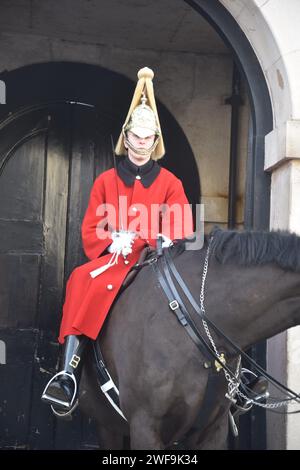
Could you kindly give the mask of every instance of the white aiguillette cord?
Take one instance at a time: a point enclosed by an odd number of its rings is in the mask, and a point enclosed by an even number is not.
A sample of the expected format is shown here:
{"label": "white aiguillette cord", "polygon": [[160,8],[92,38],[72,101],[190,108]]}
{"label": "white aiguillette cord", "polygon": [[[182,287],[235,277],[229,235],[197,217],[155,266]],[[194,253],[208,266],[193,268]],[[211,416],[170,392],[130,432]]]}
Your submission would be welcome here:
{"label": "white aiguillette cord", "polygon": [[112,266],[118,263],[118,259],[121,252],[122,251],[118,251],[113,253],[108,263],[101,267],[94,270],[90,272],[90,276],[93,278],[94,278],[101,274]]}

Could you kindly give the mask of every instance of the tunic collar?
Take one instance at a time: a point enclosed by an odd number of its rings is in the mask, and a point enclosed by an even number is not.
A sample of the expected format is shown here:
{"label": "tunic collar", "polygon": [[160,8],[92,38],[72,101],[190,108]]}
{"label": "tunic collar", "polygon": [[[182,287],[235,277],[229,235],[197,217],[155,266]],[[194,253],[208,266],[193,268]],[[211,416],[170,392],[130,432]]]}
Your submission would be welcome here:
{"label": "tunic collar", "polygon": [[127,156],[121,160],[117,166],[117,172],[121,179],[122,179],[126,186],[132,186],[136,179],[141,181],[142,185],[147,188],[152,184],[159,174],[161,169],[157,162],[151,159],[143,165],[139,166],[133,163]]}

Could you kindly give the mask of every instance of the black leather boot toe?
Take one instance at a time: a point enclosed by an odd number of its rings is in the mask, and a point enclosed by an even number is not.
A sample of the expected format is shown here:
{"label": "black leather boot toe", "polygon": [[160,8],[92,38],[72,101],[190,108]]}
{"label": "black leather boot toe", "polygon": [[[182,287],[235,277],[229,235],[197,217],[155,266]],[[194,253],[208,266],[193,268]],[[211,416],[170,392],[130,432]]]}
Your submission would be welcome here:
{"label": "black leather boot toe", "polygon": [[70,377],[66,375],[66,376],[62,375],[50,384],[47,390],[47,395],[49,398],[53,398],[53,401],[56,400],[64,401],[70,403],[71,403],[73,395],[74,395],[75,387],[74,381]]}
{"label": "black leather boot toe", "polygon": [[76,402],[82,365],[82,355],[86,345],[88,338],[83,336],[77,336],[71,335],[66,337],[64,348],[63,357],[61,363],[61,372],[57,373],[47,384],[42,395],[42,401],[52,405],[56,409],[67,411],[71,409]]}

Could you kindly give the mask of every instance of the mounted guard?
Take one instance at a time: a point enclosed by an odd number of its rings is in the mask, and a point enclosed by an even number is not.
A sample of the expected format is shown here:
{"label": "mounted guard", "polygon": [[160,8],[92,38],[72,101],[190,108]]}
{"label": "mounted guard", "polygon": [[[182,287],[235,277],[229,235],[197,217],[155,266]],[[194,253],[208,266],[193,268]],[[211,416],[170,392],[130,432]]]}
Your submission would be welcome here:
{"label": "mounted guard", "polygon": [[74,269],[67,282],[65,300],[59,338],[59,342],[64,345],[59,372],[48,382],[42,395],[42,400],[52,405],[53,410],[64,413],[70,411],[76,401],[85,347],[89,338],[95,340],[100,332],[110,308],[118,293],[127,275],[136,263],[145,247],[155,248],[157,236],[161,235],[164,247],[169,246],[176,239],[182,239],[193,234],[192,213],[180,179],[157,163],[165,153],[165,149],[154,94],[152,81],[154,74],[152,70],[146,67],[138,71],[138,80],[131,104],[114,152],[120,157],[117,164],[97,177],[92,188],[88,205],[82,224],[82,242],[85,253],[90,261]]}

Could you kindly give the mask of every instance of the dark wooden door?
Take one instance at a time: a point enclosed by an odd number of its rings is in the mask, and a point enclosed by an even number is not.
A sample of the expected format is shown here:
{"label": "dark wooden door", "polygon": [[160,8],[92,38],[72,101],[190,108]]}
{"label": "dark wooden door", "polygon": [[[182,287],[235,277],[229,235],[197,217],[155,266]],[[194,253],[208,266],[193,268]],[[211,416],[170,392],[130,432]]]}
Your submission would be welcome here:
{"label": "dark wooden door", "polygon": [[[40,398],[44,386],[55,370],[59,349],[57,339],[64,296],[65,282],[74,267],[86,261],[81,249],[80,227],[94,177],[112,165],[110,134],[117,139],[129,106],[135,84],[125,77],[109,70],[87,64],[52,62],[43,64],[35,64],[0,74],[7,87],[7,105],[0,106],[0,448],[63,449],[94,448],[95,444],[95,431],[92,424],[86,421],[76,412],[71,423],[56,420]],[[167,152],[161,164],[181,178],[191,204],[200,201],[200,182],[192,150],[181,128],[166,108],[158,102],[158,106]],[[4,346],[6,350],[6,363],[2,364]],[[96,104],[95,108],[84,103]]]}
{"label": "dark wooden door", "polygon": [[57,339],[66,280],[74,267],[86,261],[81,248],[80,226],[87,204],[91,186],[96,175],[111,166],[111,153],[108,134],[103,128],[101,121],[94,108],[81,105],[60,102],[21,110],[2,121],[0,131],[0,339],[6,346],[6,364],[0,364],[0,448],[59,449],[93,448],[96,443],[93,426],[81,418],[79,412],[75,413],[72,423],[56,421],[48,407],[39,400],[43,388],[55,370],[59,349]]}

